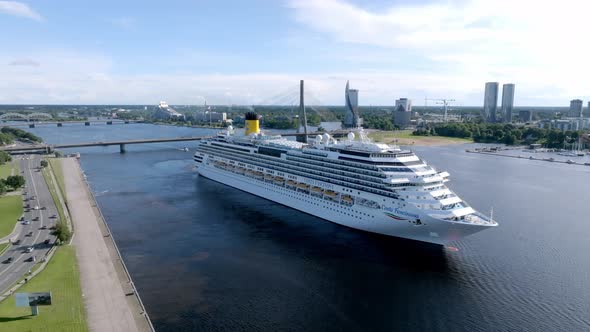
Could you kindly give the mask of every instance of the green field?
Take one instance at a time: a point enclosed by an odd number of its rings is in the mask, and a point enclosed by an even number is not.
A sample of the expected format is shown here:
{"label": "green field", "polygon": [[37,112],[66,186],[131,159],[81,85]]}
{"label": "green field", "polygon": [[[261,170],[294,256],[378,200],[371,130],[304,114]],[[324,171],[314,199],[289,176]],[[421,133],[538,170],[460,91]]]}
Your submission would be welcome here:
{"label": "green field", "polygon": [[57,186],[54,182],[49,172],[51,172],[52,171],[48,168],[46,167],[42,169],[42,171],[43,175],[46,182],[51,195],[54,202],[58,211],[59,219],[60,220],[65,222],[66,220],[62,204],[60,203],[57,192]]}
{"label": "green field", "polygon": [[4,179],[9,176],[11,175],[11,171],[13,167],[13,166],[12,162],[8,162],[0,166],[0,179]]}
{"label": "green field", "polygon": [[80,284],[79,272],[73,246],[59,246],[55,254],[44,270],[16,292],[39,292],[50,291],[52,295],[52,306],[39,306],[39,316],[31,316],[31,309],[27,307],[16,307],[14,295],[0,303],[0,331],[7,332],[44,331],[88,331],[84,309]]}
{"label": "green field", "polygon": [[17,222],[18,218],[20,218],[23,213],[23,204],[22,199],[20,195],[14,195],[12,196],[4,196],[0,197],[0,238],[10,234],[13,230]]}
{"label": "green field", "polygon": [[380,142],[390,142],[395,139],[410,140],[417,141],[415,142],[438,140],[442,142],[452,142],[469,143],[474,141],[471,139],[450,137],[436,136],[423,136],[413,135],[411,130],[397,130],[393,131],[377,131],[369,133],[369,137],[375,141]]}
{"label": "green field", "polygon": [[0,255],[3,254],[6,249],[10,246],[11,246],[11,244],[7,242],[7,243],[0,244]]}
{"label": "green field", "polygon": [[59,188],[63,198],[67,201],[67,197],[65,191],[65,187],[64,174],[63,174],[61,161],[60,159],[52,158],[47,158],[50,164],[54,174],[57,180]]}

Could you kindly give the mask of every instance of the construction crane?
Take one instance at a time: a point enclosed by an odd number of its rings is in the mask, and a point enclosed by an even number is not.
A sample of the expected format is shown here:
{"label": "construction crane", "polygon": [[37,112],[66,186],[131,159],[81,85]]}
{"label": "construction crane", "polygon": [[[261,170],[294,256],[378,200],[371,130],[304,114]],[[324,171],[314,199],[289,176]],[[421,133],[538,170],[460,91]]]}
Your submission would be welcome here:
{"label": "construction crane", "polygon": [[443,121],[446,122],[447,122],[448,105],[452,102],[456,102],[455,101],[454,99],[434,99],[426,98],[425,96],[425,105],[426,107],[427,103],[428,100],[437,102],[435,103],[444,106],[444,114]]}

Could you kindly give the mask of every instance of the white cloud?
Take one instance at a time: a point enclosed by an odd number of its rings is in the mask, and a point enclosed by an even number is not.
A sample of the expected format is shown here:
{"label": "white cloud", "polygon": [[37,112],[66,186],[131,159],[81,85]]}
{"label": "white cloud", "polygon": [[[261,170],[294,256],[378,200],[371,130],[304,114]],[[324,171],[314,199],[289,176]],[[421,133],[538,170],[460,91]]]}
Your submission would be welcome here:
{"label": "white cloud", "polygon": [[0,1],[0,13],[3,13],[15,16],[23,17],[31,19],[38,21],[43,21],[42,16],[35,11],[26,4],[21,2],[13,1]]}
{"label": "white cloud", "polygon": [[[156,104],[163,99],[172,104],[203,104],[205,100],[210,104],[250,104],[269,103],[280,100],[284,103],[295,105],[299,80],[305,78],[309,104],[342,105],[346,80],[350,80],[352,87],[360,90],[359,102],[363,105],[390,105],[400,96],[410,96],[415,99],[414,103],[418,106],[426,95],[430,97],[452,97],[467,105],[466,100],[480,100],[483,93],[479,74],[447,76],[429,72],[416,73],[410,69],[329,71],[318,73],[278,73],[258,72],[238,74],[190,73],[116,74],[112,59],[106,55],[82,53],[72,51],[38,50],[36,60],[43,66],[16,66],[6,65],[15,59],[27,59],[26,54],[0,55],[0,77],[6,78],[0,81],[0,103],[38,104]],[[534,87],[517,85],[517,92],[530,97],[521,104],[555,104],[555,98],[549,94],[555,92],[555,88]],[[287,92],[289,97],[276,97]]]}
{"label": "white cloud", "polygon": [[21,59],[17,59],[10,62],[9,63],[10,66],[22,66],[39,67],[40,65],[40,63],[31,59],[27,58],[23,58]]}
{"label": "white cloud", "polygon": [[[562,1],[506,0],[491,1],[485,0],[459,1],[414,5],[394,5],[379,12],[373,12],[343,1],[335,0],[296,0],[288,2],[296,20],[309,29],[323,34],[344,45],[355,44],[361,49],[369,46],[387,49],[399,54],[418,54],[410,65],[421,62],[431,64],[433,80],[439,83],[444,76],[452,83],[459,81],[467,83],[463,88],[481,90],[485,81],[513,82],[517,84],[516,104],[523,104],[530,101],[536,94],[524,95],[528,91],[554,92],[553,100],[563,99],[564,105],[570,98],[588,96],[590,89],[590,67],[587,60],[590,53],[590,45],[583,40],[589,30],[587,16],[590,5],[588,1],[566,0]],[[422,85],[433,85],[428,82],[416,82]],[[444,93],[441,91],[430,91],[430,93]],[[469,100],[476,105],[481,102]],[[369,52],[366,57],[371,60]]]}

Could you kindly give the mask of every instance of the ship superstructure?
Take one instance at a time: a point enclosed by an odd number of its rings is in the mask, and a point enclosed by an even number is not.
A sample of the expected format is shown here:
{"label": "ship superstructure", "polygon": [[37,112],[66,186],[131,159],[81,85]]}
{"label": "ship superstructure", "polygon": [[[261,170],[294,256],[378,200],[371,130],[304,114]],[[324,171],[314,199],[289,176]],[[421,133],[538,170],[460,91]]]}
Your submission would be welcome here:
{"label": "ship superstructure", "polygon": [[362,129],[349,133],[347,138],[339,141],[327,134],[317,136],[310,144],[293,141],[280,136],[268,136],[259,132],[257,115],[250,113],[246,115],[246,136],[235,135],[231,127],[214,137],[200,142],[194,157],[200,175],[247,192],[336,223],[365,231],[438,244],[444,244],[497,225],[494,220],[476,211],[446,186],[449,176],[448,172],[439,172],[411,152],[395,146],[371,142],[366,136]]}

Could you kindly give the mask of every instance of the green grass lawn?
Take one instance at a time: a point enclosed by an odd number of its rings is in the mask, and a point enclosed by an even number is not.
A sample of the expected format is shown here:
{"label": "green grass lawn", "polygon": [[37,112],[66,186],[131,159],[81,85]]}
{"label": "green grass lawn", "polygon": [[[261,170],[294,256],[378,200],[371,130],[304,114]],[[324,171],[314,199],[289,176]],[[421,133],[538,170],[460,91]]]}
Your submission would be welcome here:
{"label": "green grass lawn", "polygon": [[463,142],[467,143],[473,141],[472,139],[464,138],[449,137],[439,136],[423,136],[413,135],[411,130],[396,130],[394,131],[377,131],[369,133],[369,137],[378,142],[383,141],[390,141],[395,138],[400,139],[410,139],[418,141],[422,139],[433,138],[439,138],[450,141]]}
{"label": "green grass lawn", "polygon": [[7,332],[44,331],[88,331],[80,284],[79,272],[73,246],[60,246],[55,254],[44,270],[16,292],[39,292],[50,291],[52,295],[52,306],[39,306],[39,316],[31,316],[31,309],[27,307],[15,307],[15,296],[11,296],[0,303],[0,331]]}
{"label": "green grass lawn", "polygon": [[67,200],[67,197],[65,191],[65,184],[61,161],[60,159],[52,158],[47,158],[50,164],[53,171],[55,177],[56,177],[61,194],[64,199]]}
{"label": "green grass lawn", "polygon": [[62,205],[59,200],[57,192],[58,188],[56,184],[54,182],[49,172],[52,171],[47,167],[46,167],[42,169],[42,173],[47,184],[51,195],[54,202],[57,208],[60,220],[65,222],[66,220]]}
{"label": "green grass lawn", "polygon": [[0,179],[4,179],[9,176],[11,175],[11,171],[13,167],[13,166],[12,162],[7,162],[7,163],[0,165]]}
{"label": "green grass lawn", "polygon": [[9,243],[2,243],[4,244],[0,244],[0,255],[3,254],[6,249],[10,246],[12,245]]}
{"label": "green grass lawn", "polygon": [[11,233],[14,228],[16,224],[18,219],[23,213],[23,206],[22,197],[19,195],[15,195],[13,196],[4,196],[0,197],[0,237],[3,237]]}

